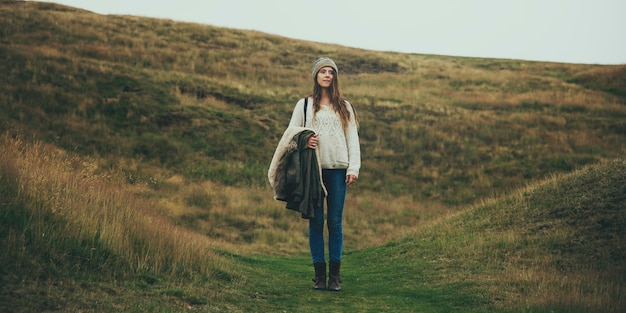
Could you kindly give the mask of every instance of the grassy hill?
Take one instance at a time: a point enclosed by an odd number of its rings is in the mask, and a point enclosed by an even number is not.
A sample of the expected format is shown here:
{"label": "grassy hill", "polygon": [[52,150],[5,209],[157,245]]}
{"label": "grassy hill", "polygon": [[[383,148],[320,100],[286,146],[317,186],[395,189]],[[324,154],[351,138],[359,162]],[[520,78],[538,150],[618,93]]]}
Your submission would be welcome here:
{"label": "grassy hill", "polygon": [[[377,52],[283,38],[256,32],[129,16],[105,16],[53,4],[3,0],[0,5],[0,129],[3,133],[0,166],[1,309],[12,311],[79,310],[88,311],[206,311],[293,310],[307,304],[338,305],[343,310],[370,311],[418,310],[436,312],[455,310],[486,312],[509,309],[523,311],[619,311],[624,308],[623,228],[624,222],[624,163],[617,159],[626,153],[626,67],[533,62]],[[265,176],[271,155],[297,100],[310,92],[309,69],[312,61],[323,54],[338,61],[344,92],[360,112],[363,165],[360,183],[350,190],[346,218],[346,294],[308,294],[309,275],[305,224],[272,199]],[[500,199],[481,205],[471,205],[488,198]]]}
{"label": "grassy hill", "polygon": [[531,183],[508,196],[489,200],[430,222],[398,239],[368,248],[347,251],[343,264],[344,289],[340,294],[311,291],[310,281],[312,270],[306,251],[284,255],[259,254],[174,225],[153,207],[158,200],[146,194],[146,187],[128,185],[121,173],[109,172],[96,175],[87,166],[94,160],[79,158],[48,144],[25,142],[5,135],[0,142],[0,248],[0,310],[4,312],[61,311],[106,312],[114,311],[137,312],[248,312],[252,311],[363,312],[622,312],[626,307],[626,265],[623,261],[626,256],[626,162],[622,160],[607,161],[566,174]]}

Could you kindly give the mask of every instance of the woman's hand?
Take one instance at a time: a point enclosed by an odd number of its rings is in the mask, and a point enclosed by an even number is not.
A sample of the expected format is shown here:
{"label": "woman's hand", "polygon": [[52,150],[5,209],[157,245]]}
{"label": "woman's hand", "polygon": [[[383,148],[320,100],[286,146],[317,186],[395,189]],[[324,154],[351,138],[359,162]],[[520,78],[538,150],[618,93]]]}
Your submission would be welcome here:
{"label": "woman's hand", "polygon": [[357,177],[353,175],[347,175],[346,178],[345,183],[346,181],[347,186],[349,186],[357,181]]}
{"label": "woman's hand", "polygon": [[318,145],[319,141],[318,134],[314,134],[309,138],[307,147],[311,149],[316,149]]}

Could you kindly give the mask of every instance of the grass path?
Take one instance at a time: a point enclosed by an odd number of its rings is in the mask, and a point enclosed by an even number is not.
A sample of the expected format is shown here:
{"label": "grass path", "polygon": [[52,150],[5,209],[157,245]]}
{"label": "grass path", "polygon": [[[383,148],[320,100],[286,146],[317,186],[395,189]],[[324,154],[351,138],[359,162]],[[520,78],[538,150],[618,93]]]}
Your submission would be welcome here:
{"label": "grass path", "polygon": [[345,255],[342,266],[342,292],[316,291],[312,289],[313,269],[308,256],[292,257],[271,257],[267,256],[237,257],[250,271],[245,283],[240,287],[243,298],[238,301],[241,311],[294,312],[470,312],[494,312],[479,289],[471,283],[433,284],[433,274],[425,274],[430,270],[423,260],[408,263],[404,261],[392,261],[382,262],[368,257],[369,253],[357,252]]}

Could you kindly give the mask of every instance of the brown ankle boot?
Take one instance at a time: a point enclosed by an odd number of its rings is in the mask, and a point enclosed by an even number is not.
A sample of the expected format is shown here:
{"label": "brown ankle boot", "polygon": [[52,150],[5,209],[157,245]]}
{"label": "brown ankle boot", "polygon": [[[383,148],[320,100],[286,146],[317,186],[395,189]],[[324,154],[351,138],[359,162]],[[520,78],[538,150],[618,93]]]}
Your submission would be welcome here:
{"label": "brown ankle boot", "polygon": [[341,281],[340,276],[340,261],[330,261],[329,264],[329,273],[328,290],[333,291],[340,291],[341,289],[340,285]]}
{"label": "brown ankle boot", "polygon": [[318,290],[326,290],[326,263],[324,262],[317,262],[319,263],[314,263],[315,274],[315,278],[313,279],[314,285],[313,284],[313,289]]}

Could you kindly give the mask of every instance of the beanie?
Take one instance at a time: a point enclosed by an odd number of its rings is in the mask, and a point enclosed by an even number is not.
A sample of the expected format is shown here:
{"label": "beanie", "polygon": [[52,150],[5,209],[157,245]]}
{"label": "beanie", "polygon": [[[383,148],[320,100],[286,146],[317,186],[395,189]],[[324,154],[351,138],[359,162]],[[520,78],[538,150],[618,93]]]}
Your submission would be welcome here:
{"label": "beanie", "polygon": [[316,76],[320,69],[324,67],[332,67],[336,74],[338,74],[338,70],[337,66],[333,60],[329,58],[325,57],[324,57],[317,59],[314,63],[312,69],[312,74],[314,81],[316,78]]}

